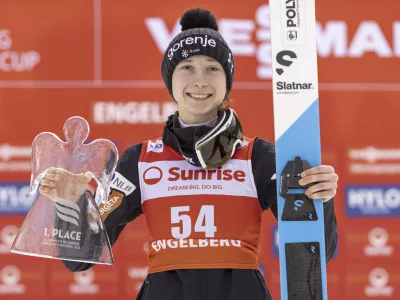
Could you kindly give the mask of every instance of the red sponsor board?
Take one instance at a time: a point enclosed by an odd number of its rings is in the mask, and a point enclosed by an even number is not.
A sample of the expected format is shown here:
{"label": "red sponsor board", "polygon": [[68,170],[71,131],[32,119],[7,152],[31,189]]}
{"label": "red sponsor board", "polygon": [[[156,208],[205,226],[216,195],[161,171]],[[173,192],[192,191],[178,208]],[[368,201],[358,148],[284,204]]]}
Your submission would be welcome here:
{"label": "red sponsor board", "polygon": [[9,256],[13,256],[16,255],[10,252],[10,248],[18,232],[19,228],[19,227],[22,223],[23,219],[23,217],[8,216],[1,216],[0,219],[0,257],[4,257],[6,260]]}
{"label": "red sponsor board", "polygon": [[400,261],[400,235],[398,231],[399,226],[397,220],[377,220],[373,222],[368,222],[357,220],[352,220],[347,229],[344,237],[347,247],[346,253],[344,253],[349,266],[353,264],[358,265],[360,261],[366,262],[370,261],[375,262],[383,262]]}
{"label": "red sponsor board", "polygon": [[139,292],[141,287],[144,282],[147,275],[147,271],[148,269],[147,265],[147,261],[142,259],[143,260],[137,259],[139,260],[131,261],[124,266],[123,271],[123,277],[125,278],[124,283],[124,291],[125,295],[127,295],[132,298],[136,297]]}
{"label": "red sponsor board", "polygon": [[[0,109],[0,168],[0,180],[30,180],[30,153],[29,149],[36,135],[45,131],[54,133],[64,140],[63,126],[65,121],[72,116],[81,116],[88,120],[91,130],[88,139],[105,138],[115,142],[119,148],[120,156],[127,147],[144,140],[161,136],[164,122],[170,114],[174,113],[176,106],[174,102],[168,99],[167,93],[160,89],[151,93],[142,90],[133,95],[127,90],[119,91],[114,89],[106,90],[81,90],[78,94],[76,90],[66,89],[60,96],[60,90],[47,89],[43,90],[37,90],[33,93],[23,89],[14,91],[14,96],[23,101],[24,110],[21,112],[21,103],[14,100],[6,95],[2,95],[0,103],[6,104],[7,110]],[[15,134],[15,128],[29,122],[30,126]]]}
{"label": "red sponsor board", "polygon": [[[47,0],[42,0],[34,4],[25,0],[14,1],[6,0],[1,3],[8,10],[2,10],[1,16],[4,39],[1,45],[2,55],[2,73],[4,79],[63,80],[160,80],[159,68],[163,53],[171,39],[181,30],[177,23],[184,10],[193,7],[200,6],[211,9],[218,18],[220,31],[231,47],[235,55],[238,81],[261,81],[270,80],[272,72],[271,67],[269,9],[267,2],[257,0],[251,1],[244,8],[240,1],[232,1],[229,7],[209,0],[201,2],[191,1],[184,4],[177,0],[170,1],[168,11],[155,5],[124,0],[117,5],[106,1],[58,1],[57,5]],[[393,0],[386,6],[377,6],[373,3],[363,3],[362,9],[357,9],[360,2],[352,2],[354,9],[336,10],[338,4],[351,8],[345,0],[328,3],[320,0],[316,2],[317,12],[317,47],[320,58],[319,65],[319,78],[324,82],[368,82],[377,83],[394,82],[396,66],[400,63],[396,58],[400,56],[400,29],[399,20],[396,10],[398,3]],[[32,68],[10,67],[12,61],[28,61],[34,63]],[[30,51],[38,54],[27,58],[21,55]],[[378,66],[380,72],[369,71]],[[28,23],[30,31],[26,30]]]}
{"label": "red sponsor board", "polygon": [[337,258],[333,258],[327,265],[327,281],[328,295],[329,299],[334,300],[339,300],[344,299],[343,290],[344,282],[344,278],[342,277],[343,271],[343,265],[339,259]]}
{"label": "red sponsor board", "polygon": [[[80,115],[88,120],[91,128],[89,139],[106,138],[117,142],[121,153],[128,146],[144,140],[161,136],[163,123],[169,114],[173,113],[176,107],[174,103],[163,89],[157,89],[152,91],[138,90],[133,95],[127,90],[119,91],[115,89],[99,90],[80,90],[79,94],[74,90],[35,90],[29,93],[25,89],[13,91],[13,97],[1,97],[8,110],[0,110],[1,138],[2,136],[0,162],[2,166],[15,162],[23,162],[27,165],[21,173],[12,172],[13,168],[2,167],[11,177],[1,177],[5,179],[20,178],[29,179],[29,148],[36,134],[45,131],[51,131],[63,138],[62,127],[66,119],[74,115]],[[321,133],[322,147],[327,160],[337,164],[343,176],[351,176],[358,180],[375,181],[378,175],[383,180],[388,180],[398,173],[375,169],[375,173],[367,166],[374,163],[374,157],[370,158],[367,151],[361,152],[371,146],[380,149],[400,149],[395,140],[389,139],[379,132],[389,132],[396,127],[396,114],[398,107],[393,100],[396,96],[396,92],[372,93],[357,98],[352,92],[321,92]],[[245,134],[250,137],[255,135],[273,141],[273,127],[272,100],[269,90],[256,90],[250,91],[238,90],[233,92],[233,106],[242,120]],[[16,134],[14,129],[21,125],[21,122],[29,122],[30,126]],[[380,110],[367,104],[380,97]],[[29,114],[21,113],[21,103],[13,100],[15,96],[23,102],[23,106]],[[343,157],[345,165],[340,165],[336,155]],[[385,164],[396,164],[396,157]],[[388,157],[383,153],[378,163]],[[44,110],[53,112],[44,116]],[[259,122],[251,122],[255,118]],[[375,127],[376,122],[381,125]]]}
{"label": "red sponsor board", "polygon": [[63,0],[56,3],[42,0],[35,3],[24,0],[20,0],[16,2],[6,0],[1,3],[0,16],[1,21],[0,32],[1,41],[0,46],[0,80],[87,80],[93,78],[93,1],[71,1]]}
{"label": "red sponsor board", "polygon": [[393,264],[387,263],[383,264],[365,263],[360,263],[360,264],[351,268],[347,268],[345,279],[345,295],[346,299],[355,299],[359,300],[370,299],[399,299],[400,293],[400,275],[397,264]]}
{"label": "red sponsor board", "polygon": [[[320,72],[319,76],[322,82],[380,82],[393,81],[395,73],[392,67],[397,64],[396,57],[400,57],[398,16],[394,11],[382,6],[378,7],[372,3],[363,3],[363,9],[354,9],[337,11],[337,4],[348,6],[348,2],[342,0],[331,3],[317,0],[317,44],[320,57],[319,66]],[[129,79],[141,80],[158,79],[159,64],[170,40],[179,32],[180,28],[177,23],[184,10],[200,4],[194,1],[185,3],[184,7],[179,0],[170,1],[168,10],[149,8],[141,2],[131,2],[126,0],[117,6],[109,2],[104,2],[103,26],[108,29],[103,36],[105,45],[103,62],[105,78],[114,80]],[[258,0],[249,2],[244,7],[239,1],[233,1],[229,7],[210,1],[202,1],[201,6],[212,9],[218,18],[220,31],[235,54],[236,81],[261,81],[270,79],[272,74],[270,48],[269,23],[269,8],[267,3]],[[382,72],[367,72],[379,64]],[[110,45],[121,45],[125,47],[113,47]],[[357,2],[353,2],[354,8],[358,7]],[[113,60],[106,59],[113,56]]]}
{"label": "red sponsor board", "polygon": [[47,285],[48,264],[41,259],[35,257],[11,255],[12,256],[0,255],[0,298],[8,299],[12,296],[23,296],[27,298],[37,296],[47,296]]}
{"label": "red sponsor board", "polygon": [[130,224],[124,229],[123,236],[120,243],[123,245],[123,251],[125,256],[129,257],[130,260],[143,260],[147,261],[148,238],[149,238],[146,222],[144,216],[140,216],[140,217]]}
{"label": "red sponsor board", "polygon": [[[74,115],[80,115],[88,120],[91,128],[89,139],[106,138],[116,142],[121,153],[129,146],[144,140],[161,136],[163,121],[176,109],[173,101],[168,99],[167,93],[161,89],[151,91],[137,90],[133,96],[126,90],[106,89],[108,90],[82,90],[78,97],[75,90],[63,90],[61,94],[59,90],[37,90],[33,93],[28,93],[22,89],[12,93],[24,102],[23,106],[29,114],[21,114],[20,103],[11,99],[2,101],[7,104],[7,110],[0,110],[0,118],[2,141],[0,145],[0,162],[3,172],[2,178],[10,180],[15,178],[29,180],[29,148],[35,136],[44,131],[51,131],[63,138],[62,126],[67,118]],[[396,149],[396,141],[387,138],[379,132],[390,132],[395,126],[397,106],[391,99],[396,97],[395,92],[369,93],[368,98],[355,98],[352,92],[321,92],[321,134],[323,153],[328,163],[335,164],[343,176],[351,176],[359,181],[376,181],[377,175],[382,180],[388,180],[398,173],[389,172],[396,166],[396,159],[381,164],[392,164],[393,168],[385,170],[371,169],[368,165],[375,164],[364,150],[370,146],[380,149]],[[233,92],[233,107],[241,118],[245,134],[250,137],[255,135],[273,141],[273,125],[272,102],[270,94],[267,90],[257,91],[245,91],[239,90]],[[22,121],[32,124],[16,135],[14,128],[19,127]],[[369,101],[381,97],[379,111],[373,106],[368,106]],[[25,164],[20,173],[17,168],[10,166],[12,162]],[[53,112],[42,118],[41,107]],[[337,154],[346,159],[346,165],[340,165]],[[372,124],[369,120],[380,123],[379,128]],[[257,123],[250,120],[259,119]],[[386,159],[384,154],[380,160]],[[347,99],[353,99],[349,104]],[[387,99],[383,98],[382,93]]]}
{"label": "red sponsor board", "polygon": [[120,289],[121,289],[119,268],[117,266],[97,265],[85,271],[72,273],[67,268],[66,269],[60,261],[55,263],[52,263],[49,275],[49,289],[52,296],[60,297],[61,296],[95,296],[116,297],[121,294]]}

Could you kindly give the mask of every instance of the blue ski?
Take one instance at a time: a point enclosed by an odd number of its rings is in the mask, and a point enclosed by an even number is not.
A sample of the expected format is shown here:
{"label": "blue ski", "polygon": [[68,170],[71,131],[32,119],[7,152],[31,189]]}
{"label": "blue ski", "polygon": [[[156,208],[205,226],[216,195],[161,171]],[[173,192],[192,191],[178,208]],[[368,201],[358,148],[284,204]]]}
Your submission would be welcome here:
{"label": "blue ski", "polygon": [[320,129],[319,118],[318,87],[317,58],[315,32],[315,0],[270,0],[270,11],[273,78],[273,92],[278,203],[279,252],[281,289],[281,300],[327,300],[326,267],[323,204],[322,200],[311,200],[304,193],[305,188],[297,184],[301,173],[305,169],[321,165]]}

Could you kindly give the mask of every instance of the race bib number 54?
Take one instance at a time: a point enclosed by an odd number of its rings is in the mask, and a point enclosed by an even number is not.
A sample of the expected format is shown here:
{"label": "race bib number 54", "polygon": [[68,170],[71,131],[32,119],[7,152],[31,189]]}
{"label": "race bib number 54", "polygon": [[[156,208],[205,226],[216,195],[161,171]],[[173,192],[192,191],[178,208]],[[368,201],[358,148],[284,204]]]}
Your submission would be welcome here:
{"label": "race bib number 54", "polygon": [[[177,239],[183,239],[187,238],[191,235],[192,231],[192,220],[189,214],[190,208],[189,206],[179,206],[177,207],[171,207],[171,232],[173,237]],[[194,228],[195,232],[204,232],[206,238],[210,238],[214,237],[217,230],[217,228],[214,224],[214,205],[203,205],[198,215]]]}

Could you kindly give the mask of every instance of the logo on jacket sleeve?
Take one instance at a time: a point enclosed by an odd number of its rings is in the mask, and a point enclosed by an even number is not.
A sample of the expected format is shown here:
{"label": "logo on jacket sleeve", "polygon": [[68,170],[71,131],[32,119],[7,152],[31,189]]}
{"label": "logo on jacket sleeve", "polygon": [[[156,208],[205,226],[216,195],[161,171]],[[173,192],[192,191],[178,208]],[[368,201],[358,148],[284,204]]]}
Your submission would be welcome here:
{"label": "logo on jacket sleeve", "polygon": [[136,186],[128,180],[121,174],[119,172],[115,172],[113,176],[112,181],[110,187],[111,188],[115,190],[119,191],[123,193],[127,196],[131,194],[136,188]]}
{"label": "logo on jacket sleeve", "polygon": [[100,203],[98,207],[100,215],[103,221],[105,221],[109,214],[112,212],[122,204],[122,200],[124,196],[122,193],[116,191],[112,191],[108,198],[108,201],[104,203]]}
{"label": "logo on jacket sleeve", "polygon": [[147,146],[147,152],[151,152],[162,153],[163,151],[163,144],[162,140],[157,140],[155,143],[149,140]]}

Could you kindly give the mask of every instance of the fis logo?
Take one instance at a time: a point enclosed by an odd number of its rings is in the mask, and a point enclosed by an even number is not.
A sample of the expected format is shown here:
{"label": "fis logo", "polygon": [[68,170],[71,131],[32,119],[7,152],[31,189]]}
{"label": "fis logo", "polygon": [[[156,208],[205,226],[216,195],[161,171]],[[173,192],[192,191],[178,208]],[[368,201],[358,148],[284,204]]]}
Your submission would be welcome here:
{"label": "fis logo", "polygon": [[157,140],[154,144],[152,141],[148,141],[147,149],[147,153],[148,152],[163,153],[163,142],[161,140]]}
{"label": "fis logo", "polygon": [[357,217],[368,216],[372,217],[379,216],[400,216],[400,186],[348,186],[346,189],[346,211],[348,216],[353,217]]}

